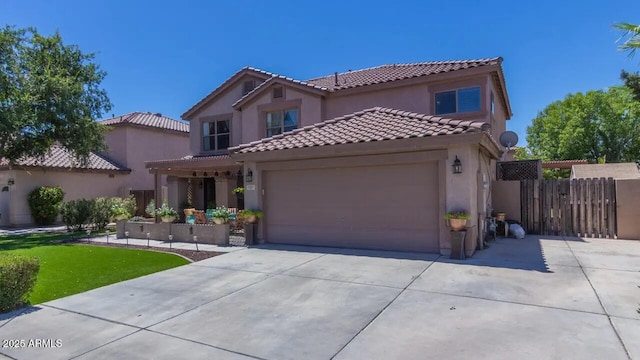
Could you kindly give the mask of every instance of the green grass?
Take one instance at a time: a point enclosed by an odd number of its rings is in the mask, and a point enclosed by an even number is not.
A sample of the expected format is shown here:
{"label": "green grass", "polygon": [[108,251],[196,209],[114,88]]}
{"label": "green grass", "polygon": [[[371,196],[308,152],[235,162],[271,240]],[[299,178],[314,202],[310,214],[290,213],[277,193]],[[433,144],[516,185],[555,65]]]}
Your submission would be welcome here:
{"label": "green grass", "polygon": [[55,244],[56,241],[73,238],[73,235],[59,234],[35,234],[24,236],[0,236],[0,251],[16,254],[34,256],[40,259],[40,268],[35,287],[29,298],[29,302],[33,305],[122,281],[183,265],[189,262],[183,258],[172,254],[149,251],[74,244]]}

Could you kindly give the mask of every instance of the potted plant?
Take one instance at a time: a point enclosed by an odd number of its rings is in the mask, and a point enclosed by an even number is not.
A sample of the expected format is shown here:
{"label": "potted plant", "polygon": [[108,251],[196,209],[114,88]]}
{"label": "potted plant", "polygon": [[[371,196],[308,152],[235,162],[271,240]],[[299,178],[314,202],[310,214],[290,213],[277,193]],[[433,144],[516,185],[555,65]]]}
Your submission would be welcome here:
{"label": "potted plant", "polygon": [[237,188],[233,189],[232,193],[236,195],[238,199],[242,199],[244,194],[244,187],[235,187]]}
{"label": "potted plant", "polygon": [[112,208],[112,213],[115,220],[126,220],[132,217],[131,216],[131,215],[125,208],[117,206]]}
{"label": "potted plant", "polygon": [[254,224],[258,222],[258,219],[262,218],[265,214],[260,210],[256,209],[250,210],[252,209],[247,209],[249,210],[244,210],[243,215],[243,217],[247,223]]}
{"label": "potted plant", "polygon": [[164,201],[161,207],[155,210],[155,216],[160,216],[163,222],[169,222],[167,223],[174,222],[177,217],[177,213],[174,209],[169,207],[167,201]]}
{"label": "potted plant", "polygon": [[229,218],[230,214],[229,210],[225,207],[224,206],[220,206],[215,208],[212,212],[212,216],[213,220],[214,223],[219,225],[227,223],[227,222]]}
{"label": "potted plant", "polygon": [[460,231],[465,229],[467,222],[472,216],[464,210],[458,210],[456,211],[450,211],[446,213],[444,217],[449,223],[449,225],[453,231]]}

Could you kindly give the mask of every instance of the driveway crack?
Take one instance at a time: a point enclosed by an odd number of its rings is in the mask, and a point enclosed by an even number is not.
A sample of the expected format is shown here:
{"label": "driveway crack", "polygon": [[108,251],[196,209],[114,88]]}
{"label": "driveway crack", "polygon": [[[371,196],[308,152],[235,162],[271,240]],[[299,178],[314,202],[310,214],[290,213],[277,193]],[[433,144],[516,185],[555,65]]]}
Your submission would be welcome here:
{"label": "driveway crack", "polygon": [[[602,308],[604,313],[608,320],[610,325],[619,341],[629,360],[632,360],[630,353],[621,337],[613,323],[611,315],[609,314],[600,297],[600,296],[593,285],[585,270],[585,269],[578,258],[575,254],[573,249],[569,245],[569,250],[576,260],[583,274],[588,282],[594,293],[599,303]],[[566,238],[565,240],[563,236],[563,239],[566,243]]]}
{"label": "driveway crack", "polygon": [[391,301],[387,304],[368,322],[335,353],[330,359],[333,359],[342,351],[357,337],[372,323],[392,304],[419,278],[442,256],[438,256],[438,257],[430,262],[418,275],[414,276],[410,282],[403,288],[400,291]]}

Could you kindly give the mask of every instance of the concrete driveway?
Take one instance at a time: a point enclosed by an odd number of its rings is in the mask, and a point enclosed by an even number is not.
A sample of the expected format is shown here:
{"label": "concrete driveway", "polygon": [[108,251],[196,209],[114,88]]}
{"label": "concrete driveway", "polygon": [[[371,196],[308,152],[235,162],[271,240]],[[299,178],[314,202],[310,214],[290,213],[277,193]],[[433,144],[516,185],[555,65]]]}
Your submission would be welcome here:
{"label": "concrete driveway", "polygon": [[[640,287],[640,242],[617,240],[542,238],[530,236],[524,240],[502,239],[467,261],[454,261],[433,255],[297,247],[269,246],[241,250],[178,268],[116,284],[33,307],[19,315],[0,317],[0,354],[19,359],[65,358],[96,359],[177,359],[432,359],[640,359]],[[14,344],[17,339],[19,348],[1,347]]]}

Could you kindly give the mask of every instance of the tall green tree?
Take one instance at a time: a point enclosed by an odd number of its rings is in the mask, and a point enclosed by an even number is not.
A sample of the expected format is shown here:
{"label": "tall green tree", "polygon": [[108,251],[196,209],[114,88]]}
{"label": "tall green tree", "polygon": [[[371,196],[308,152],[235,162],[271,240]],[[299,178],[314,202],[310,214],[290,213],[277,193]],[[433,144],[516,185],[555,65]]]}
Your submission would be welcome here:
{"label": "tall green tree", "polygon": [[[640,47],[640,25],[631,24],[629,23],[621,22],[613,25],[614,28],[623,32],[623,34],[619,40],[622,43],[618,46],[619,50],[628,52],[630,57],[634,56]],[[621,77],[626,87],[632,90],[636,101],[640,101],[640,74],[636,73],[629,73],[623,70],[621,73]]]}
{"label": "tall green tree", "polygon": [[17,29],[11,26],[0,27],[0,157],[8,160],[12,163],[25,156],[43,157],[55,142],[64,146],[81,162],[85,162],[91,151],[104,149],[104,127],[93,120],[110,110],[111,105],[106,93],[100,86],[106,74],[93,62],[94,54],[83,53],[77,46],[64,44],[59,33],[49,36],[42,36],[34,29]]}
{"label": "tall green tree", "polygon": [[594,163],[604,158],[608,162],[640,161],[640,103],[633,100],[632,92],[625,87],[612,87],[605,91],[599,90],[567,95],[564,100],[554,102],[540,112],[527,129],[527,142],[531,155],[546,160],[586,159]]}

